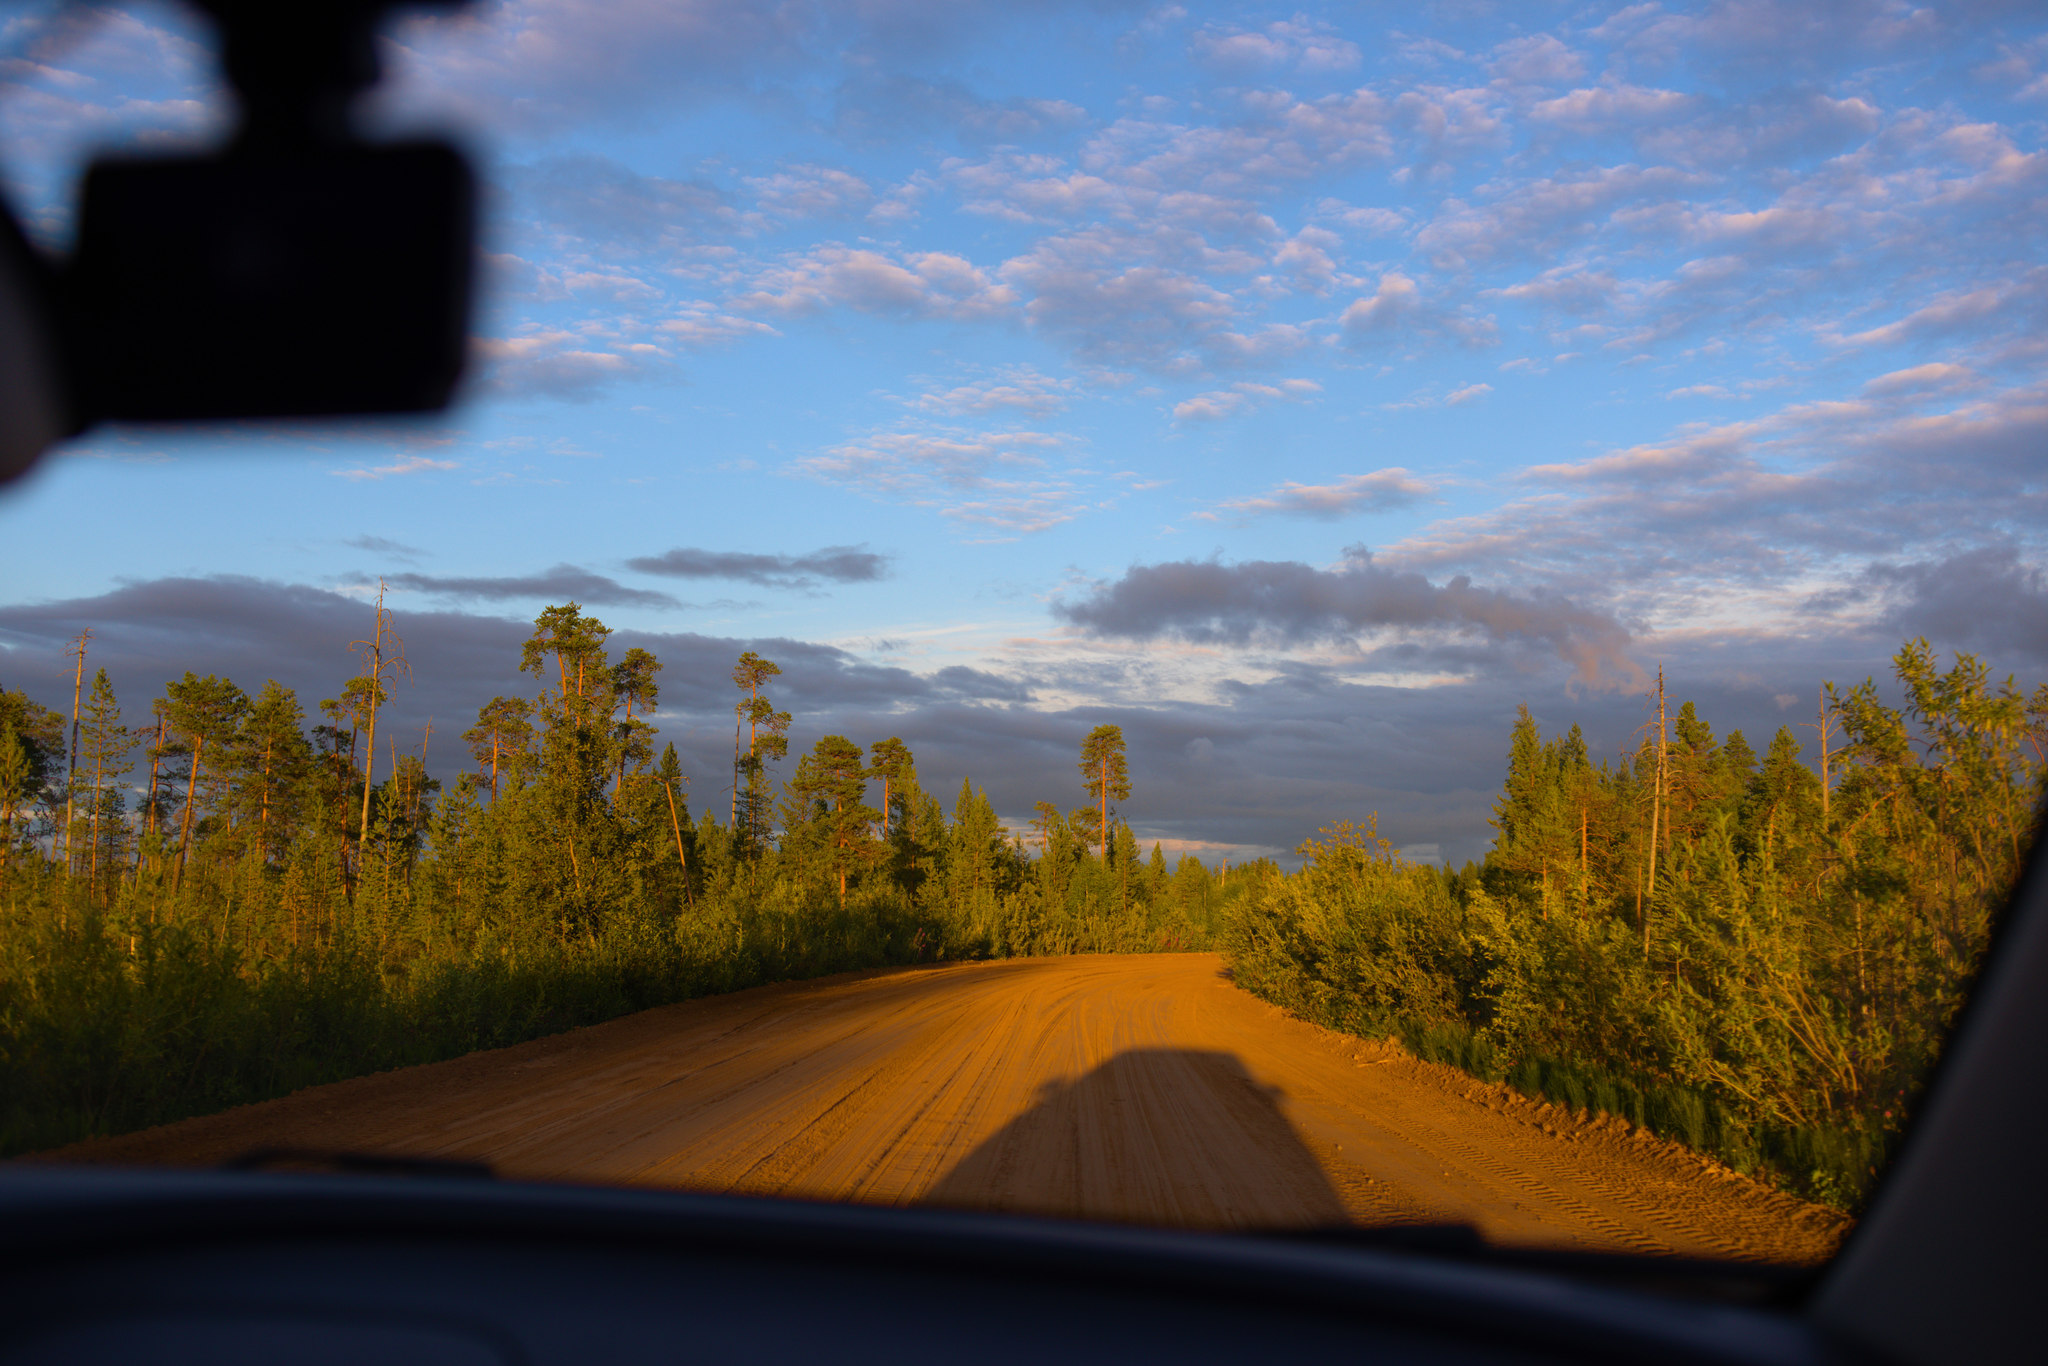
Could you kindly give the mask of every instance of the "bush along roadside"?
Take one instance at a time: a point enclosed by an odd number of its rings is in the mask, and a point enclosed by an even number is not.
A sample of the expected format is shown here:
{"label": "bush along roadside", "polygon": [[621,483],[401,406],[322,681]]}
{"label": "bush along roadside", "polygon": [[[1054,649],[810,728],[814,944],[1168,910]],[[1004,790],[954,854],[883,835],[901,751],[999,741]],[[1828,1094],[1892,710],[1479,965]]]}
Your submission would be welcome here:
{"label": "bush along roadside", "polygon": [[1228,908],[1219,937],[1240,985],[1322,1026],[1370,1037],[1398,1037],[1413,1053],[1575,1110],[1614,1114],[1815,1202],[1854,1212],[1904,1127],[2024,858],[2048,771],[2048,687],[2027,697],[1964,654],[1944,673],[1918,640],[1894,659],[1903,707],[1886,706],[1874,682],[1823,693],[1829,747],[1814,771],[1790,729],[1781,729],[1760,759],[1739,731],[1720,741],[1689,702],[1671,713],[1661,692],[1642,748],[1613,764],[1593,764],[1577,731],[1546,740],[1525,708],[1515,726],[1487,860],[1454,872],[1407,861],[1368,825],[1338,824],[1302,846],[1300,872],[1264,869]]}

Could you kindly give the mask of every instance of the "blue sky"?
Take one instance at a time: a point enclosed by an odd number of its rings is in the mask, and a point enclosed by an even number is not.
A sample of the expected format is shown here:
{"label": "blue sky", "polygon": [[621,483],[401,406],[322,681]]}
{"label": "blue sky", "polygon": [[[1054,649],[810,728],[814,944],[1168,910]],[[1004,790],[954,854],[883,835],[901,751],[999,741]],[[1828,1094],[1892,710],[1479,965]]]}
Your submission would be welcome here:
{"label": "blue sky", "polygon": [[[1415,852],[1458,860],[1480,852],[1516,703],[1614,753],[1642,720],[1644,679],[1660,664],[1723,730],[1808,722],[1820,680],[1860,680],[1912,633],[2034,679],[2048,662],[2048,589],[2041,580],[2048,340],[2048,22],[2028,4],[1123,5],[909,0],[773,5],[519,2],[394,28],[371,127],[456,129],[489,182],[487,290],[468,401],[441,421],[354,431],[92,432],[0,496],[0,682],[58,698],[61,640],[86,624],[131,706],[187,666],[331,697],[351,669],[349,620],[384,575],[416,665],[403,724],[434,722],[433,766],[453,772],[452,735],[492,693],[515,691],[518,623],[570,596],[668,661],[660,724],[713,804],[731,715],[723,670],[749,645],[786,662],[797,737],[903,735],[947,794],[969,773],[1018,821],[1039,798],[1079,802],[1072,752],[1097,720],[1126,724],[1138,787],[1126,813],[1144,838],[1244,858],[1370,810]],[[79,162],[93,148],[205,142],[228,123],[201,31],[177,9],[0,8],[0,163],[16,211],[60,249]]]}

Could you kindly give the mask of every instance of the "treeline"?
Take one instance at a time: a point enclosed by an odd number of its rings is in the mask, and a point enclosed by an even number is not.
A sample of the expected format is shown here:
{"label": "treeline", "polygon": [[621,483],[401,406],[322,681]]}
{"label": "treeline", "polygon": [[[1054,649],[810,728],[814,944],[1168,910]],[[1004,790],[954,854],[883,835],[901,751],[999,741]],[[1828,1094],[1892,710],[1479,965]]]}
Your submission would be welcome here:
{"label": "treeline", "polygon": [[1190,857],[1170,868],[1157,844],[1145,858],[1114,805],[1130,795],[1120,731],[1103,725],[1085,739],[1080,765],[1086,804],[1066,814],[1044,802],[1032,832],[1007,833],[985,794],[964,781],[949,810],[922,785],[906,744],[825,736],[780,780],[791,719],[769,696],[778,667],[750,652],[737,661],[734,762],[695,813],[674,747],[652,748],[662,662],[643,649],[612,658],[607,628],[572,604],[543,612],[519,662],[538,684],[535,697],[494,697],[460,738],[470,763],[447,785],[429,775],[424,750],[400,748],[382,714],[405,655],[382,603],[360,648],[364,669],[310,718],[294,692],[271,681],[253,695],[226,678],[185,674],[129,723],[107,672],[87,670],[89,638],[78,642],[74,717],[0,690],[0,1153],[28,1150],[201,1113],[348,1076],[499,1046],[696,995],[862,967],[978,957],[1204,947],[1240,877],[1224,881]]}
{"label": "treeline", "polygon": [[1223,937],[1239,983],[1333,1028],[1404,1038],[1414,1051],[1572,1107],[1617,1113],[1819,1201],[1853,1209],[1882,1165],[1940,1048],[2027,850],[2048,777],[2048,686],[2026,697],[1966,653],[1942,673],[1926,641],[1910,642],[1893,661],[1905,706],[1887,707],[1874,682],[1823,690],[1810,767],[1800,738],[1781,727],[1760,758],[1738,730],[1720,740],[1690,702],[1670,713],[1661,678],[1639,749],[1612,762],[1594,763],[1578,729],[1546,740],[1524,707],[1515,726],[1487,860],[1454,873],[1408,862],[1368,827],[1338,826],[1304,845],[1299,874],[1263,873],[1230,913]]}

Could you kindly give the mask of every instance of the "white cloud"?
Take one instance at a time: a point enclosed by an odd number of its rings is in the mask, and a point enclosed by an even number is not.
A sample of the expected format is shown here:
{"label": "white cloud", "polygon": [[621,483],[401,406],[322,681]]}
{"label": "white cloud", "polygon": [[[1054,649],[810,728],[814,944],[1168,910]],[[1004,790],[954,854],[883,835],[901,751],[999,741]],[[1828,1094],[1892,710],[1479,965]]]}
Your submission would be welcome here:
{"label": "white cloud", "polygon": [[1203,351],[1236,320],[1237,307],[1233,297],[1187,271],[1155,265],[1126,264],[1129,241],[1111,233],[1085,233],[1047,239],[1030,252],[1004,264],[1002,279],[1029,296],[1024,312],[1031,325],[1090,362],[1137,366],[1172,372],[1204,368]]}
{"label": "white cloud", "polygon": [[1361,58],[1360,49],[1326,24],[1298,14],[1288,20],[1277,21],[1260,30],[1233,30],[1207,27],[1192,36],[1189,50],[1200,60],[1220,68],[1247,69],[1293,66],[1304,72],[1332,72],[1357,66]]}
{"label": "white cloud", "polygon": [[732,300],[735,307],[793,314],[815,313],[840,306],[870,313],[956,318],[987,317],[1015,304],[1016,296],[1006,285],[997,284],[965,258],[945,252],[908,253],[898,260],[870,249],[828,243],[758,272],[751,290]]}
{"label": "white cloud", "polygon": [[2003,291],[1987,288],[1961,293],[1948,294],[1894,322],[1844,337],[1836,335],[1829,338],[1840,344],[1854,346],[1887,345],[1922,336],[1943,334],[1985,319],[1999,310],[2005,300]]}
{"label": "white cloud", "polygon": [[329,471],[333,475],[354,481],[378,481],[387,478],[436,471],[454,470],[460,467],[458,461],[437,459],[417,455],[396,458],[390,464]]}
{"label": "white cloud", "polygon": [[1863,388],[1864,395],[1876,397],[1956,389],[1974,383],[1978,377],[1966,366],[1936,362],[1897,370],[1870,380]]}
{"label": "white cloud", "polygon": [[934,510],[942,516],[983,533],[983,538],[1005,539],[1049,529],[1078,516],[1084,507],[1072,477],[1045,472],[1046,458],[1067,444],[1059,435],[1032,431],[985,432],[962,428],[880,431],[795,462],[791,472],[818,480],[844,485],[874,497],[887,497]]}
{"label": "white cloud", "polygon": [[1355,336],[1390,332],[1416,313],[1420,305],[1419,289],[1413,279],[1397,271],[1390,271],[1381,277],[1372,295],[1354,300],[1341,315],[1340,322],[1347,333]]}
{"label": "white cloud", "polygon": [[1627,85],[1575,89],[1566,95],[1536,104],[1530,114],[1540,121],[1593,131],[1614,127],[1634,128],[1645,123],[1680,117],[1694,107],[1695,99],[1681,92]]}
{"label": "white cloud", "polygon": [[1537,34],[1509,40],[1495,48],[1492,69],[1497,79],[1520,85],[1556,85],[1579,79],[1586,73],[1585,60],[1552,34]]}
{"label": "white cloud", "polygon": [[1357,298],[1344,309],[1337,320],[1347,342],[1354,347],[1379,347],[1447,337],[1467,345],[1490,345],[1498,336],[1492,319],[1469,313],[1455,313],[1441,305],[1426,301],[1416,280],[1398,271],[1389,271],[1379,279],[1372,294]]}
{"label": "white cloud", "polygon": [[485,389],[511,398],[544,396],[565,399],[589,399],[604,385],[627,376],[636,368],[633,360],[615,351],[593,349],[584,333],[560,329],[537,329],[509,338],[473,338],[473,352],[484,364],[479,383]]}
{"label": "white cloud", "polygon": [[1215,512],[1195,514],[1211,521],[1226,513],[1246,517],[1269,515],[1293,516],[1332,521],[1357,515],[1397,510],[1432,496],[1434,487],[1405,468],[1394,467],[1361,474],[1343,476],[1328,484],[1315,485],[1286,481],[1264,494],[1224,501]]}
{"label": "white cloud", "polygon": [[1389,208],[1352,206],[1339,199],[1325,198],[1316,205],[1315,214],[1320,219],[1337,223],[1352,229],[1374,235],[1392,235],[1406,231],[1409,225],[1408,220],[1401,211]]}
{"label": "white cloud", "polygon": [[703,301],[692,301],[683,305],[677,314],[654,324],[654,332],[692,349],[702,349],[752,337],[771,337],[782,335],[767,324],[723,312],[714,305]]}
{"label": "white cloud", "polygon": [[817,165],[796,165],[768,176],[748,178],[746,182],[754,191],[761,210],[776,217],[787,219],[849,216],[863,212],[877,199],[874,191],[865,180],[843,169]]}
{"label": "white cloud", "polygon": [[1027,364],[1003,367],[994,375],[945,388],[929,389],[913,401],[913,406],[923,411],[950,416],[979,416],[1009,411],[1041,419],[1066,408],[1072,383],[1047,376]]}
{"label": "white cloud", "polygon": [[1273,402],[1295,402],[1308,400],[1322,392],[1322,386],[1315,381],[1304,379],[1287,379],[1276,385],[1241,381],[1230,388],[1202,393],[1175,405],[1172,411],[1176,423],[1215,420],[1246,414]]}

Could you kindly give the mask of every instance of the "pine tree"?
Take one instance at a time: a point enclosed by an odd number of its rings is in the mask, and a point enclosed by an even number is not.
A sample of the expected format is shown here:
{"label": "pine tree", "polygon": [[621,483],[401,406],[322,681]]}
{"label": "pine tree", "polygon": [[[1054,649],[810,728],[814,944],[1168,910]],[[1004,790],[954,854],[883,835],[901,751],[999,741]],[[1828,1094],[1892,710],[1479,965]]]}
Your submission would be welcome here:
{"label": "pine tree", "polygon": [[[740,850],[749,855],[765,846],[769,836],[769,818],[765,779],[765,762],[786,758],[791,714],[777,710],[760,689],[767,679],[781,674],[781,667],[749,651],[742,653],[732,672],[733,683],[745,695],[735,707],[736,718],[732,826]],[[742,733],[747,740],[743,751],[741,744]]]}
{"label": "pine tree", "polygon": [[613,670],[612,691],[625,710],[619,726],[619,764],[615,787],[622,787],[629,764],[645,763],[651,756],[650,746],[654,728],[634,716],[635,707],[648,712],[658,706],[659,688],[655,680],[664,666],[658,658],[643,648],[633,647]]}
{"label": "pine tree", "polygon": [[73,846],[75,822],[75,797],[80,744],[80,702],[83,685],[85,661],[92,632],[88,629],[82,631],[66,652],[75,661],[74,688],[71,711],[69,758],[65,781],[65,804],[63,836],[66,873],[75,873],[77,860]]}
{"label": "pine tree", "polygon": [[374,628],[370,638],[350,643],[350,651],[363,654],[365,666],[358,689],[351,685],[367,735],[363,776],[364,787],[358,835],[359,848],[368,840],[376,746],[376,730],[380,707],[388,699],[387,683],[401,677],[410,678],[410,666],[405,656],[403,643],[392,628],[392,614],[383,606],[387,588],[381,578],[374,613]]}
{"label": "pine tree", "polygon": [[[533,635],[523,644],[520,671],[533,673],[543,684],[536,707],[539,747],[533,786],[521,792],[520,818],[525,832],[539,851],[527,875],[539,880],[530,892],[537,904],[553,907],[556,930],[563,940],[594,940],[607,911],[618,904],[626,871],[616,860],[628,838],[605,794],[618,763],[618,738],[614,723],[617,702],[606,647],[611,630],[573,604],[547,607],[535,620]],[[545,668],[551,658],[557,670],[555,689],[545,686]]]}
{"label": "pine tree", "polygon": [[249,706],[248,697],[230,681],[210,674],[202,678],[188,670],[183,679],[166,684],[167,723],[185,739],[191,749],[176,863],[178,884],[182,884],[184,869],[188,861],[194,825],[204,775],[207,746],[212,745],[218,756],[231,746]]}
{"label": "pine tree", "polygon": [[1120,727],[1112,724],[1101,724],[1092,729],[1083,743],[1079,765],[1087,792],[1096,803],[1098,818],[1095,828],[1104,859],[1108,858],[1112,834],[1110,802],[1129,799],[1131,792],[1123,735]]}
{"label": "pine tree", "polygon": [[470,745],[480,779],[487,782],[493,803],[498,799],[501,767],[516,766],[515,771],[523,770],[524,762],[530,758],[534,735],[532,704],[523,699],[497,696],[478,710],[478,722],[460,737]]}
{"label": "pine tree", "polygon": [[872,762],[868,770],[869,776],[883,782],[882,825],[885,840],[899,820],[897,809],[902,808],[902,819],[908,819],[910,795],[906,787],[906,780],[914,781],[914,759],[910,750],[900,738],[892,737],[871,744]]}
{"label": "pine tree", "polygon": [[544,681],[545,661],[552,656],[558,671],[557,696],[565,707],[578,711],[572,700],[586,699],[601,681],[608,687],[610,680],[603,650],[611,632],[602,623],[581,613],[579,604],[572,601],[565,605],[550,605],[536,618],[534,634],[524,643],[519,670]]}
{"label": "pine tree", "polygon": [[294,691],[271,679],[253,702],[241,735],[241,759],[245,775],[244,820],[253,815],[256,832],[254,846],[264,864],[280,861],[298,834],[301,818],[300,798],[312,772],[314,754],[304,735],[304,714]]}
{"label": "pine tree", "polygon": [[62,715],[30,699],[25,692],[0,691],[0,835],[5,841],[5,857],[11,867],[16,845],[25,842],[32,834],[34,807],[49,801],[64,751],[64,719]]}
{"label": "pine tree", "polygon": [[1069,826],[1054,803],[1041,801],[1035,804],[1035,817],[1031,826],[1039,833],[1042,857],[1050,858],[1056,839],[1066,834]]}
{"label": "pine tree", "polygon": [[817,742],[811,754],[802,757],[791,786],[796,796],[814,809],[813,822],[820,828],[826,864],[837,883],[839,905],[844,908],[849,874],[871,860],[878,851],[870,835],[881,814],[864,803],[868,772],[859,746],[844,736],[826,735]]}
{"label": "pine tree", "polygon": [[125,814],[125,777],[135,767],[129,757],[140,741],[121,723],[119,705],[105,668],[97,670],[86,707],[82,738],[82,760],[92,776],[91,797],[89,801],[87,878],[97,896],[103,864],[110,873],[118,864],[121,833],[126,829],[121,817]]}
{"label": "pine tree", "polygon": [[665,748],[654,775],[663,791],[680,879],[686,904],[694,901],[690,885],[690,863],[686,850],[684,830],[690,827],[687,800],[680,795],[680,790],[689,780],[683,775],[674,744],[670,742]]}

